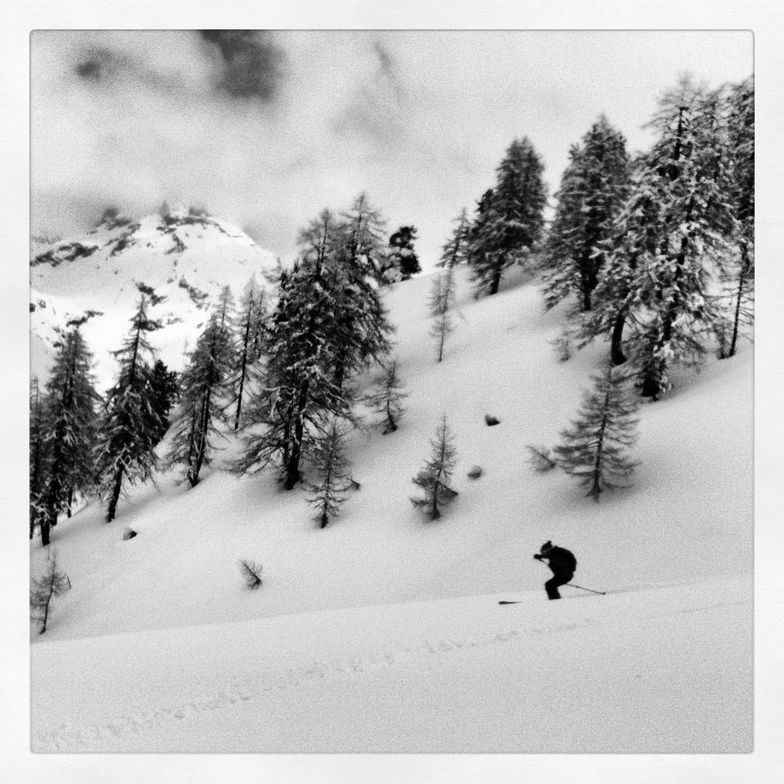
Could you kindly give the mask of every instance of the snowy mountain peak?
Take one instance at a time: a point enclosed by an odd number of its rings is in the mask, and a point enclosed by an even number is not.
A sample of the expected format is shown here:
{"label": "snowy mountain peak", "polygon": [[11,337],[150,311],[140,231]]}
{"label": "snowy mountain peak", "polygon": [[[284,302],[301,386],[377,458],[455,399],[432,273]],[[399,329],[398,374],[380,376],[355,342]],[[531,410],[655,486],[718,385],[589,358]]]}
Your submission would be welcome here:
{"label": "snowy mountain peak", "polygon": [[224,286],[229,286],[236,298],[253,275],[261,285],[277,264],[274,255],[260,248],[249,236],[229,222],[194,208],[168,207],[134,221],[110,208],[96,227],[82,235],[49,243],[34,240],[31,245],[31,292],[30,309],[32,340],[31,360],[33,373],[44,379],[51,360],[51,348],[56,328],[83,320],[83,332],[94,353],[99,385],[108,386],[116,369],[110,352],[120,345],[141,292],[154,292],[157,302],[151,314],[165,325],[154,337],[162,359],[172,368],[180,368],[183,356]]}

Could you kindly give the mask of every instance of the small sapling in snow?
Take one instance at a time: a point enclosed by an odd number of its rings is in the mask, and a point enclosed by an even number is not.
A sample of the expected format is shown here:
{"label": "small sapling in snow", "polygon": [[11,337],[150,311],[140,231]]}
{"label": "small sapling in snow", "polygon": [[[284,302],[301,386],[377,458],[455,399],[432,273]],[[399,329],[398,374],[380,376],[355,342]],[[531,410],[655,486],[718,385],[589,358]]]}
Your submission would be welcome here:
{"label": "small sapling in snow", "polygon": [[30,594],[31,615],[33,619],[41,622],[40,635],[46,631],[50,604],[52,597],[63,593],[71,588],[71,584],[67,575],[58,568],[56,553],[50,550],[47,561],[46,570],[40,578],[34,579]]}

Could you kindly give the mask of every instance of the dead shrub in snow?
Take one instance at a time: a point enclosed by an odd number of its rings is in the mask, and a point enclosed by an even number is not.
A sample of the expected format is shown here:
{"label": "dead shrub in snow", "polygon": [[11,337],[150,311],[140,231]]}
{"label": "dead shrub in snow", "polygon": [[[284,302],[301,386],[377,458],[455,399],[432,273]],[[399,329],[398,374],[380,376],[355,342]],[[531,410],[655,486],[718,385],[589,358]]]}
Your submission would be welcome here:
{"label": "dead shrub in snow", "polygon": [[254,561],[241,559],[239,563],[243,579],[247,588],[252,589],[256,589],[261,585],[262,581],[261,577],[262,565]]}

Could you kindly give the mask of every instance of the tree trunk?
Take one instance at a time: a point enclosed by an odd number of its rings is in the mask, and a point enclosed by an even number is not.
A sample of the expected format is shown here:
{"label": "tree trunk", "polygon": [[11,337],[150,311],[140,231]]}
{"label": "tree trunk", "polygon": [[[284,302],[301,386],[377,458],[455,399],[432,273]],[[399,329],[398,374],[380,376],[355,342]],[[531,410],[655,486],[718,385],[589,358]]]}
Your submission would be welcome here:
{"label": "tree trunk", "polygon": [[614,366],[618,366],[623,364],[628,360],[623,352],[622,348],[623,344],[622,338],[625,325],[626,315],[625,309],[621,309],[616,316],[612,332],[611,345],[611,361]]}
{"label": "tree trunk", "polygon": [[489,295],[493,295],[498,292],[502,275],[502,270],[500,266],[497,266],[494,271],[489,291]]}
{"label": "tree trunk", "polygon": [[301,388],[294,419],[294,435],[289,456],[285,466],[285,479],[284,486],[286,490],[291,490],[300,481],[300,475],[299,468],[302,452],[302,443],[304,436],[304,413],[308,398],[309,386],[309,382],[306,380]]}
{"label": "tree trunk", "polygon": [[46,626],[47,624],[49,607],[51,599],[51,589],[49,595],[44,606],[44,616],[42,620],[42,626],[38,634],[43,634],[46,630]]}
{"label": "tree trunk", "polygon": [[107,524],[115,519],[116,510],[121,491],[124,471],[122,467],[117,470],[107,512],[106,520]]}
{"label": "tree trunk", "polygon": [[739,328],[741,302],[744,290],[744,285],[747,273],[749,261],[748,252],[748,246],[745,240],[741,244],[741,249],[742,263],[735,306],[735,310],[732,336],[730,346],[727,357],[731,357],[735,354]]}
{"label": "tree trunk", "polygon": [[250,328],[252,312],[252,306],[249,306],[248,316],[243,342],[243,348],[241,362],[241,370],[234,428],[236,432],[239,428],[241,414],[241,410],[247,366],[247,361],[249,344]]}

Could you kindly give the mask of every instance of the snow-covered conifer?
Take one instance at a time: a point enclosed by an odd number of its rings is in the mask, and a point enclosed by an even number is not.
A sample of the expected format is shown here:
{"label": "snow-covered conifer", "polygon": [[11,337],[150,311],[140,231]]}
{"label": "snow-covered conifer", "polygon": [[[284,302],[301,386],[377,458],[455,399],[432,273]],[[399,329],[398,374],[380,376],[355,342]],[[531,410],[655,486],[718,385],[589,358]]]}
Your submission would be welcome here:
{"label": "snow-covered conifer", "polygon": [[731,357],[735,354],[738,338],[742,330],[753,326],[754,314],[754,90],[753,76],[733,86],[727,98],[727,144],[729,160],[729,176],[733,224],[732,234],[735,240],[736,251],[721,265],[720,276],[724,292],[725,308],[729,311],[728,326],[725,330],[728,334],[721,351],[722,358]]}
{"label": "snow-covered conifer", "polygon": [[156,443],[160,442],[168,430],[170,423],[169,417],[171,409],[179,395],[179,389],[178,374],[174,371],[170,371],[162,360],[157,358],[150,373],[149,384],[151,405],[159,421],[159,426],[155,435]]}
{"label": "snow-covered conifer", "polygon": [[202,467],[210,464],[212,452],[215,448],[213,437],[219,435],[218,424],[228,425],[228,416],[225,411],[227,381],[234,366],[234,349],[231,330],[223,315],[223,309],[220,304],[211,317],[207,326],[200,336],[188,364],[181,377],[181,402],[174,420],[171,447],[167,457],[167,466],[183,465],[186,479],[192,487],[198,484]]}
{"label": "snow-covered conifer", "polygon": [[346,493],[357,485],[351,477],[350,463],[345,455],[345,441],[348,431],[337,419],[332,419],[323,432],[311,447],[310,460],[318,475],[318,481],[308,483],[309,496],[307,500],[316,510],[315,521],[319,523],[319,528],[325,528],[331,520],[339,514],[340,506],[346,499]]}
{"label": "snow-covered conifer", "polygon": [[546,307],[551,308],[569,296],[575,297],[577,312],[591,311],[592,294],[597,284],[599,271],[604,264],[613,233],[615,219],[629,192],[630,165],[623,135],[612,127],[602,115],[578,144],[571,147],[569,164],[563,175],[557,196],[557,205],[554,218],[545,243],[542,263]]}
{"label": "snow-covered conifer", "polygon": [[258,472],[272,463],[279,463],[285,488],[292,489],[301,479],[301,461],[319,435],[323,433],[332,417],[353,421],[350,401],[335,381],[334,308],[334,289],[328,285],[323,262],[305,257],[289,271],[281,275],[278,298],[270,323],[267,358],[256,374],[254,393],[246,408],[249,425],[264,425],[263,429],[246,436],[245,453],[234,465],[241,474]]}
{"label": "snow-covered conifer", "polygon": [[402,280],[407,280],[422,270],[413,244],[417,237],[417,229],[413,226],[402,226],[390,236],[387,263],[387,276],[398,277]]}
{"label": "snow-covered conifer", "polygon": [[387,266],[387,244],[385,240],[385,222],[378,210],[371,206],[367,195],[363,192],[356,196],[350,208],[341,213],[340,220],[341,246],[340,251],[343,262],[351,268],[353,277],[373,279],[380,284],[385,283],[384,272]]}
{"label": "snow-covered conifer", "polygon": [[544,165],[527,136],[513,141],[497,170],[496,184],[483,211],[480,202],[480,219],[475,224],[469,252],[469,261],[478,294],[484,293],[497,294],[504,270],[514,264],[523,262],[540,240],[544,224],[544,209],[546,202],[546,190],[542,177]]}
{"label": "snow-covered conifer", "polygon": [[584,393],[579,415],[569,427],[561,432],[562,443],[554,447],[555,461],[565,472],[578,478],[581,485],[588,488],[588,495],[598,502],[600,493],[606,488],[625,486],[637,463],[629,457],[627,450],[636,443],[638,421],[635,415],[639,407],[639,398],[634,391],[629,371],[615,366],[609,360],[600,371],[592,376],[594,388]]}
{"label": "snow-covered conifer", "polygon": [[398,429],[398,422],[403,413],[402,400],[410,394],[405,389],[405,382],[398,376],[397,360],[393,359],[383,366],[383,371],[375,377],[372,390],[365,395],[364,400],[370,408],[380,416],[380,423],[383,427],[382,434],[392,433]]}
{"label": "snow-covered conifer", "polygon": [[45,425],[44,420],[45,404],[36,375],[30,381],[29,438],[29,525],[30,540],[34,535],[35,529],[39,524],[44,511],[43,492],[45,487],[47,460],[47,450],[45,440]]}
{"label": "snow-covered conifer", "polygon": [[110,522],[115,518],[117,505],[126,481],[132,484],[148,479],[157,463],[155,448],[162,425],[160,415],[155,409],[150,392],[151,363],[153,350],[146,336],[161,327],[160,322],[148,316],[147,298],[142,294],[136,313],[130,320],[131,329],[121,348],[113,353],[120,364],[117,382],[108,392],[101,423],[97,452],[97,461],[100,473],[102,494],[108,500],[106,521]]}
{"label": "snow-covered conifer", "polygon": [[245,287],[240,303],[240,311],[236,322],[237,340],[238,367],[232,380],[233,391],[236,401],[234,429],[238,430],[241,422],[243,402],[246,395],[250,369],[260,358],[263,348],[267,313],[264,289],[259,288],[254,275]]}
{"label": "snow-covered conifer", "polygon": [[637,359],[650,370],[641,377],[641,394],[655,399],[670,387],[669,369],[673,363],[698,364],[704,352],[703,335],[717,318],[708,293],[712,268],[708,265],[727,255],[728,237],[732,227],[726,149],[722,137],[719,96],[696,87],[685,78],[676,90],[664,97],[653,125],[661,135],[647,159],[646,176],[654,178],[662,211],[661,232],[656,253],[646,255],[635,279],[633,307],[644,312],[646,334],[656,333],[656,339],[642,342],[643,355]]}
{"label": "snow-covered conifer", "polygon": [[424,467],[412,480],[424,492],[424,497],[412,497],[411,501],[416,507],[424,509],[432,521],[441,517],[441,508],[452,500],[458,494],[449,485],[454,469],[456,458],[456,450],[453,443],[453,436],[449,428],[446,414],[444,414],[438,427],[434,438],[431,442],[432,452]]}
{"label": "snow-covered conifer", "polygon": [[611,334],[611,355],[616,365],[627,360],[623,345],[623,329],[630,324],[635,328],[628,342],[641,371],[640,383],[642,394],[656,399],[669,388],[669,369],[673,363],[697,364],[704,353],[704,338],[718,317],[708,292],[713,269],[726,257],[732,223],[728,181],[728,162],[722,128],[719,96],[695,86],[685,77],[676,89],[665,96],[651,124],[659,135],[653,149],[636,160],[631,192],[616,222],[616,235],[593,296],[593,311],[583,326],[586,341],[599,334]]}
{"label": "snow-covered conifer", "polygon": [[59,333],[55,346],[56,351],[54,363],[46,386],[45,433],[43,438],[48,459],[46,465],[41,499],[43,514],[40,522],[43,545],[49,544],[50,529],[57,523],[58,513],[66,509],[75,490],[86,490],[94,485],[96,474],[93,456],[97,423],[96,409],[99,397],[95,389],[91,366],[92,357],[78,325]]}

